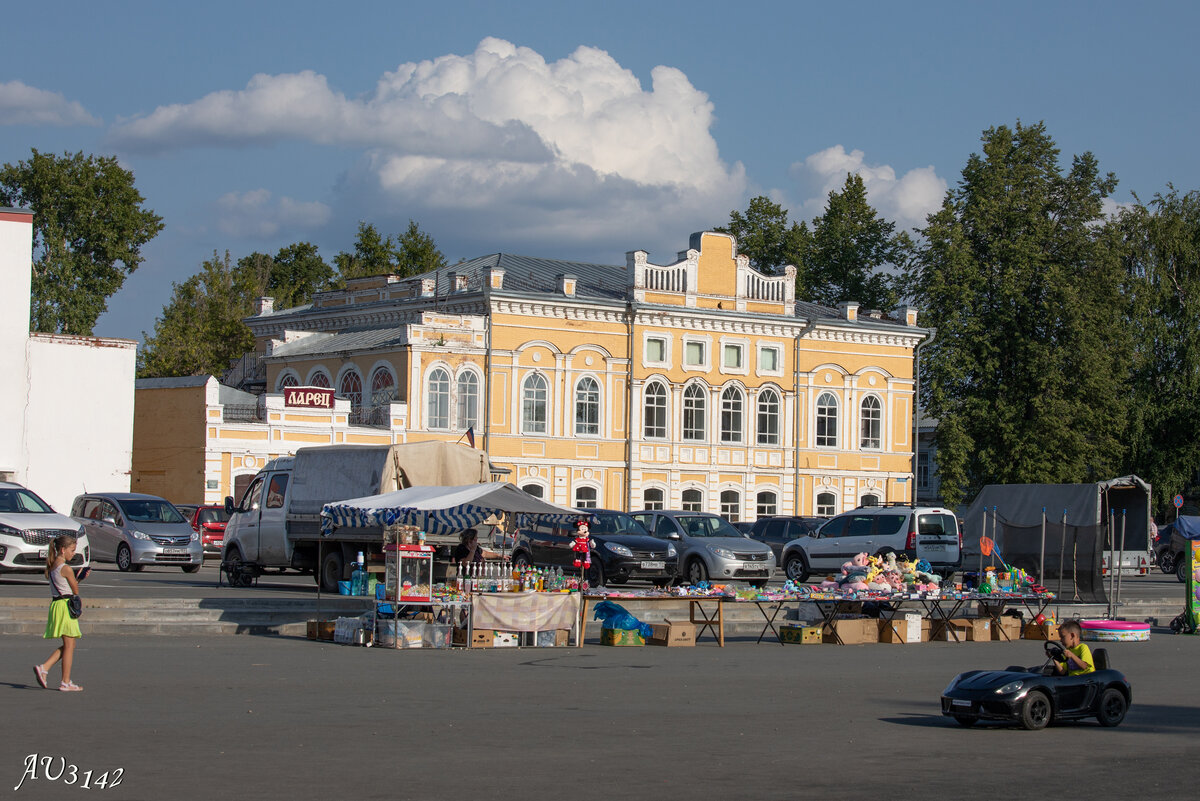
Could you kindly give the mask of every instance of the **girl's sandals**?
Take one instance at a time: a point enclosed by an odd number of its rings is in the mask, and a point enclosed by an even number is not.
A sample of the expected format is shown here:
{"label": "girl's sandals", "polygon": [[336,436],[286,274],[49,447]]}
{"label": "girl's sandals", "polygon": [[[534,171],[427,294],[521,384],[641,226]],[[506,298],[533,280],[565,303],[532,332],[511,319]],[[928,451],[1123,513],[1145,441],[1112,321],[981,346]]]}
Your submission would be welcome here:
{"label": "girl's sandals", "polygon": [[38,684],[44,689],[48,689],[47,679],[48,677],[48,672],[40,665],[36,665],[33,667]]}
{"label": "girl's sandals", "polygon": [[70,681],[60,683],[59,691],[70,692],[77,692],[82,691],[83,688]]}

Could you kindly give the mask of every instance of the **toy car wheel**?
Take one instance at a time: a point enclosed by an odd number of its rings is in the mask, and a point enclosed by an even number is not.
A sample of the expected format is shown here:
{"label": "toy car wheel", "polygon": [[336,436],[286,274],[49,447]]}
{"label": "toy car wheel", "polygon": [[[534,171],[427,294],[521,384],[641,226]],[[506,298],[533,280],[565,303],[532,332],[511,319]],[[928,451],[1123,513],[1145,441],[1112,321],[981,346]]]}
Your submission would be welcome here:
{"label": "toy car wheel", "polygon": [[978,722],[978,718],[974,716],[961,715],[957,715],[953,718],[961,727],[968,728],[973,726]]}
{"label": "toy car wheel", "polygon": [[1047,726],[1052,716],[1052,709],[1049,699],[1044,693],[1037,691],[1032,691],[1026,697],[1021,707],[1019,721],[1025,730],[1041,730]]}
{"label": "toy car wheel", "polygon": [[1182,583],[1186,583],[1190,566],[1190,559],[1180,558],[1177,561],[1175,572],[1177,580]]}
{"label": "toy car wheel", "polygon": [[1124,719],[1128,706],[1124,694],[1114,688],[1108,688],[1101,696],[1097,718],[1101,726],[1114,727],[1120,724]]}

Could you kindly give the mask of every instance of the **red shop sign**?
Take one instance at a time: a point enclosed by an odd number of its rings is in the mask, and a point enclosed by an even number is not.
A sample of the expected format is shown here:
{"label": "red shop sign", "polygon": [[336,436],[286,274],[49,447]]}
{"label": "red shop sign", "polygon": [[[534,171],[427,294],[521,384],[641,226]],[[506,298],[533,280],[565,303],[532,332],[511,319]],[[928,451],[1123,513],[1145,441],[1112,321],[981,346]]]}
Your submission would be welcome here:
{"label": "red shop sign", "polygon": [[284,406],[289,407],[332,409],[334,404],[334,390],[330,388],[303,386],[284,387]]}

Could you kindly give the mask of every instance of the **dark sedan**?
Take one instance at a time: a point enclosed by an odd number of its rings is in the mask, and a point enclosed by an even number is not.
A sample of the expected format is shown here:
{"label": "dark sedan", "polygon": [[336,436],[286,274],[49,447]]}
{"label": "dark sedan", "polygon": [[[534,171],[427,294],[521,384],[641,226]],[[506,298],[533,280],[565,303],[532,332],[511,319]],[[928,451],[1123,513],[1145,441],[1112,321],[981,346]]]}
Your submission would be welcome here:
{"label": "dark sedan", "polygon": [[[623,511],[586,509],[579,512],[588,516],[591,544],[591,567],[588,574],[589,585],[622,584],[632,579],[647,580],[658,586],[669,586],[678,577],[678,558],[675,545],[650,536],[643,526]],[[553,568],[561,567],[565,573],[573,570],[574,552],[570,549],[576,535],[573,523],[538,521],[529,527],[518,530],[513,550],[514,563]]]}

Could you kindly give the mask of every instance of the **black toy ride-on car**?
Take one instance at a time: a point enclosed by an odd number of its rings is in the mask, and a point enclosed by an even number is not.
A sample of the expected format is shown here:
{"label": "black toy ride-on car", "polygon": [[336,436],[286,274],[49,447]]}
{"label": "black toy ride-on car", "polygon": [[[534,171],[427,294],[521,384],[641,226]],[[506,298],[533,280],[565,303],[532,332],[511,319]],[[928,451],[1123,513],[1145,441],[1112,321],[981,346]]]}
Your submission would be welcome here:
{"label": "black toy ride-on car", "polygon": [[1053,640],[1044,643],[1047,659],[1043,666],[1030,668],[1015,667],[994,671],[970,671],[956,676],[943,692],[941,700],[942,715],[954,718],[961,726],[971,726],[980,721],[1014,722],[1029,730],[1039,730],[1053,722],[1095,717],[1101,726],[1111,727],[1121,724],[1132,701],[1131,685],[1123,674],[1109,667],[1106,648],[1093,650],[1094,672],[1073,676],[1054,674],[1054,663],[1063,659],[1063,647]]}

